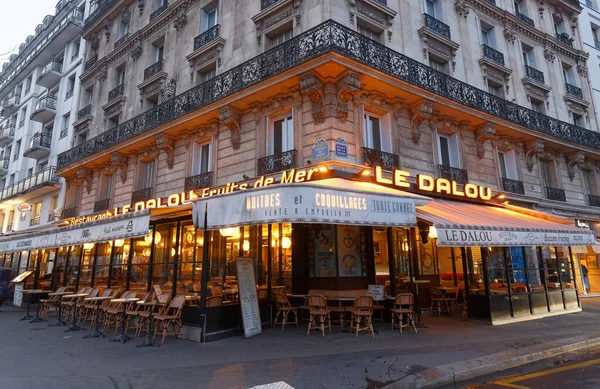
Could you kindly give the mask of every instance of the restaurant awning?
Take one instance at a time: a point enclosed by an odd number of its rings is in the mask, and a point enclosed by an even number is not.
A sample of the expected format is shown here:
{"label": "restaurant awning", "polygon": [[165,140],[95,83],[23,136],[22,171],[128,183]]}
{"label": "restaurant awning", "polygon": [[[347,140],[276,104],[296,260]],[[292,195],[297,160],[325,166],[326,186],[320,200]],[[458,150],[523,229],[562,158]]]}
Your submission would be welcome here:
{"label": "restaurant awning", "polygon": [[444,200],[435,200],[417,208],[417,214],[418,218],[430,223],[437,229],[437,244],[441,246],[532,246],[543,245],[566,246],[583,246],[595,244],[595,238],[592,232],[575,226],[556,222],[555,215],[551,221],[519,212],[499,206],[490,206],[455,202]]}
{"label": "restaurant awning", "polygon": [[292,184],[283,184],[238,191],[197,200],[193,204],[193,213],[194,224],[197,228],[204,229],[204,213],[207,206],[207,229],[213,229],[250,225],[276,223],[314,223],[349,224],[371,226],[416,226],[416,205],[422,205],[428,202],[429,198],[369,183],[336,178],[322,180]]}

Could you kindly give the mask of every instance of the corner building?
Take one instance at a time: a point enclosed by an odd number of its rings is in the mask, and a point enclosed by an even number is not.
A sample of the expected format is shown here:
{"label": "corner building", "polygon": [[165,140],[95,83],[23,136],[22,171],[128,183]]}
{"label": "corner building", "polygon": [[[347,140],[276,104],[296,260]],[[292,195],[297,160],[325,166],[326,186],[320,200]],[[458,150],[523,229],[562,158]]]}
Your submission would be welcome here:
{"label": "corner building", "polygon": [[[198,306],[185,307],[184,322],[205,326],[208,340],[235,333],[241,315],[236,300],[236,256],[252,257],[263,320],[268,320],[269,299],[273,293],[359,293],[375,283],[384,287],[387,295],[419,288],[419,304],[428,307],[427,286],[459,286],[465,293],[470,317],[501,323],[580,310],[578,290],[583,293],[577,250],[593,250],[593,233],[575,226],[575,217],[595,223],[600,213],[598,169],[600,139],[588,81],[587,59],[574,23],[582,9],[577,0],[534,1],[480,0],[454,1],[356,0],[151,1],[105,0],[94,5],[82,31],[87,46],[75,132],[75,146],[58,156],[58,173],[67,182],[64,225],[57,235],[55,284],[109,286],[145,291],[157,285],[173,294],[200,295]],[[92,238],[96,229],[123,221],[131,224],[129,234]],[[367,209],[350,209],[348,205],[364,201]],[[199,312],[207,314],[205,323],[196,323]]]}

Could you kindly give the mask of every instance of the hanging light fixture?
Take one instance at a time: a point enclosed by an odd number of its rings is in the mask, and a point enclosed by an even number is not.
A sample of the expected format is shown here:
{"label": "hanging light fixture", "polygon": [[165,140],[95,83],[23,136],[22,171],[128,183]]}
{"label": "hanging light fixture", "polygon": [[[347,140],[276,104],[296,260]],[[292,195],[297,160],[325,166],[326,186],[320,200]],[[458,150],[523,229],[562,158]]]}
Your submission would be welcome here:
{"label": "hanging light fixture", "polygon": [[118,239],[114,241],[114,246],[116,247],[120,247],[124,246],[125,240],[123,239]]}
{"label": "hanging light fixture", "polygon": [[281,243],[283,249],[288,249],[290,248],[292,243],[290,238],[288,237],[283,237]]}
{"label": "hanging light fixture", "polygon": [[[236,231],[237,228],[233,227],[229,227],[231,228],[222,228],[219,230],[220,232],[223,237],[231,237],[235,235]],[[238,232],[239,234],[239,230],[238,228]]]}

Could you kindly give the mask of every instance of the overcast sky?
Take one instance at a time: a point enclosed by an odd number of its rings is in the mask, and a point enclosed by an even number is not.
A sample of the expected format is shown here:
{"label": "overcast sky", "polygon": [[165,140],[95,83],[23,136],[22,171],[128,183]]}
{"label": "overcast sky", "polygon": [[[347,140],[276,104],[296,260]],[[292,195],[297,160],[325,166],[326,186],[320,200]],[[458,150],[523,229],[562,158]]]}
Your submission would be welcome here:
{"label": "overcast sky", "polygon": [[46,15],[53,14],[58,0],[0,0],[0,65],[7,60],[13,50],[16,53],[20,44],[23,43],[28,35],[33,35],[37,25],[41,23],[43,19]]}

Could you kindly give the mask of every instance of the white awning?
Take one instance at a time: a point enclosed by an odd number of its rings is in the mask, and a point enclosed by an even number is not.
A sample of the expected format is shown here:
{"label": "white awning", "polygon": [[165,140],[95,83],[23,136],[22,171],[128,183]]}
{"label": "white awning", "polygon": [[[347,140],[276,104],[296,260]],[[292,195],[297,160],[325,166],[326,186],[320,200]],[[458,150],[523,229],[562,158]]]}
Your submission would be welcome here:
{"label": "white awning", "polygon": [[426,204],[430,199],[426,197],[368,183],[335,178],[296,184],[284,184],[252,189],[200,199],[193,203],[193,211],[194,225],[200,229],[204,229],[204,213],[207,206],[207,229],[215,229],[238,226],[287,222],[292,223],[314,223],[349,224],[371,226],[394,226],[403,227],[416,225],[416,205]]}

